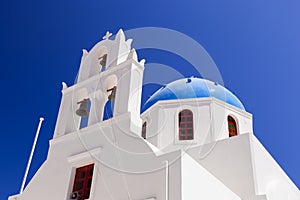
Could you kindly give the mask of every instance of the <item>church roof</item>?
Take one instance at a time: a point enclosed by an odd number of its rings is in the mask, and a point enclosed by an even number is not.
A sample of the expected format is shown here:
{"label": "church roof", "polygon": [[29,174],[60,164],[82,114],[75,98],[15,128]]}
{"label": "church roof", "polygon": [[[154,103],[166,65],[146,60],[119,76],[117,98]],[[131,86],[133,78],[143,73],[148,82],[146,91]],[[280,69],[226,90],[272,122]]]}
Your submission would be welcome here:
{"label": "church roof", "polygon": [[143,112],[159,101],[166,100],[184,99],[191,98],[199,98],[214,97],[227,103],[243,110],[245,110],[244,106],[238,98],[231,92],[223,86],[208,80],[199,78],[183,78],[185,79],[180,79],[170,83],[156,91],[145,103],[142,109],[142,113]]}

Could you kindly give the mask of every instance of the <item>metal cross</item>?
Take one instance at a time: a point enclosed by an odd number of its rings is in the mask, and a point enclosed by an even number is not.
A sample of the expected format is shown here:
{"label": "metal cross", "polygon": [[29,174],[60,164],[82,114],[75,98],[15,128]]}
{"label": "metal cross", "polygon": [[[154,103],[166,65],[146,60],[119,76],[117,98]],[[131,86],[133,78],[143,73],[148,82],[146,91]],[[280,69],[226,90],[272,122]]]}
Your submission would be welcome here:
{"label": "metal cross", "polygon": [[112,37],[112,33],[111,33],[108,31],[107,31],[105,36],[103,36],[104,41],[105,40],[108,40],[111,35]]}

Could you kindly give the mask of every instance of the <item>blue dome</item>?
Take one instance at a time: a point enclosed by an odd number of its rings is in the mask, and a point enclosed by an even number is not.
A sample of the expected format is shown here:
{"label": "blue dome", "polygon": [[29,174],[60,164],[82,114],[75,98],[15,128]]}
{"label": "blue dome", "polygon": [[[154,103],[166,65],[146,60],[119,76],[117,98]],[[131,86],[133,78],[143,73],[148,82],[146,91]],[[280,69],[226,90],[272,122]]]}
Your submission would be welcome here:
{"label": "blue dome", "polygon": [[142,113],[153,105],[158,101],[167,100],[183,99],[192,98],[197,98],[214,97],[225,102],[243,110],[245,110],[245,108],[237,97],[227,89],[220,85],[208,80],[197,78],[187,78],[178,80],[172,82],[161,88],[157,91],[147,100],[142,109]]}

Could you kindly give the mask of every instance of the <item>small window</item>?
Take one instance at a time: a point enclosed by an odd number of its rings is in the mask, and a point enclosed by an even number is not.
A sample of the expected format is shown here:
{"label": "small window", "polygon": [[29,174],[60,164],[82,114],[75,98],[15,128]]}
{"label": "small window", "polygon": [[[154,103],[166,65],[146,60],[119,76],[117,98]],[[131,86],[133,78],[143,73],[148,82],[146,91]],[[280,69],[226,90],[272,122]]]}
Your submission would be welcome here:
{"label": "small window", "polygon": [[194,139],[193,128],[193,115],[192,111],[185,109],[180,112],[178,116],[179,136],[179,140],[192,140]]}
{"label": "small window", "polygon": [[142,126],[142,138],[146,139],[146,134],[147,122],[144,122]]}
{"label": "small window", "polygon": [[229,116],[228,117],[228,125],[229,137],[237,136],[237,126],[236,122],[233,117]]}
{"label": "small window", "polygon": [[94,164],[92,164],[90,165],[84,166],[76,169],[75,177],[73,187],[72,193],[77,193],[79,194],[77,198],[78,200],[89,199],[92,182],[93,172],[94,168]]}

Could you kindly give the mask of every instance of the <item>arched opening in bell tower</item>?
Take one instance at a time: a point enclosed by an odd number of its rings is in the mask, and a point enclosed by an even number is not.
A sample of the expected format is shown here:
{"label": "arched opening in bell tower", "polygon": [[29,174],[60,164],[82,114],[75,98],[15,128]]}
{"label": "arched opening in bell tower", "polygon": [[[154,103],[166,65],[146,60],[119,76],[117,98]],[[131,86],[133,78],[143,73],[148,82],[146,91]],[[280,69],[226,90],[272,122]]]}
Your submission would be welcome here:
{"label": "arched opening in bell tower", "polygon": [[104,107],[103,120],[104,121],[113,117],[114,103],[114,101],[110,100],[108,100],[105,105]]}
{"label": "arched opening in bell tower", "polygon": [[103,116],[102,121],[104,121],[113,117],[114,113],[115,102],[117,89],[117,76],[115,75],[110,75],[112,76],[107,77],[105,81],[104,82],[104,88],[107,96],[107,100],[104,106],[103,112]]}
{"label": "arched opening in bell tower", "polygon": [[80,122],[79,129],[81,129],[88,126],[89,116],[90,115],[91,101],[88,99],[83,99],[83,100],[77,103],[78,105],[79,103],[79,107],[76,111],[76,113],[79,117],[80,115]]}

